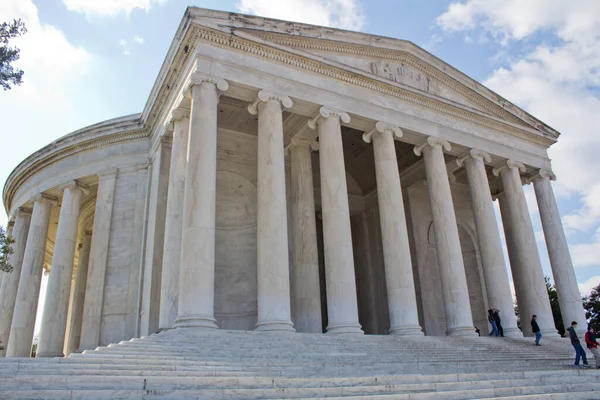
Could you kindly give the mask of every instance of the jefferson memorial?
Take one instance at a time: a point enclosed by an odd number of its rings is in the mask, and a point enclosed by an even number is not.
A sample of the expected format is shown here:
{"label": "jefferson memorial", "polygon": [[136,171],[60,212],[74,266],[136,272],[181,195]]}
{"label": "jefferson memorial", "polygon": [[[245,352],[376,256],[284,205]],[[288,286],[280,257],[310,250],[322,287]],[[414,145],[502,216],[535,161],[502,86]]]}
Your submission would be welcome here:
{"label": "jefferson memorial", "polygon": [[[2,195],[11,234],[16,239],[10,261],[15,271],[2,274],[0,297],[0,336],[7,357],[30,357],[36,313],[43,312],[36,357],[61,357],[148,335],[184,332],[245,332],[248,337],[270,336],[273,331],[287,331],[286,337],[356,337],[363,334],[393,336],[396,344],[422,336],[473,337],[477,327],[487,334],[487,309],[500,309],[506,340],[531,335],[530,317],[535,313],[545,338],[557,337],[538,250],[522,186],[533,183],[565,327],[574,319],[585,329],[585,317],[577,282],[551,183],[555,178],[547,152],[560,133],[411,42],[353,32],[191,7],[186,10],[142,113],[101,122],[63,136],[22,161],[9,176]],[[498,201],[509,257],[506,261],[493,201]],[[44,310],[37,309],[42,273],[49,275]],[[522,324],[518,329],[509,282],[513,280]]]}

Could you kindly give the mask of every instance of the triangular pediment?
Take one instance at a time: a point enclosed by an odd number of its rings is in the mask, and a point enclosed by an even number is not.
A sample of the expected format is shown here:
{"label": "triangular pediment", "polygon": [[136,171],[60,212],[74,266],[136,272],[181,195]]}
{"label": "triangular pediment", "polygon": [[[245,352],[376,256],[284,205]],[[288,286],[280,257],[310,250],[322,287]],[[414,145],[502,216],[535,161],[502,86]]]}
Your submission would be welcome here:
{"label": "triangular pediment", "polygon": [[[352,83],[356,82],[366,87],[372,87],[372,81],[385,93],[392,92],[402,98],[409,98],[417,102],[456,115],[471,115],[476,120],[489,119],[491,124],[506,124],[509,129],[526,129],[530,134],[553,142],[559,136],[558,132],[487,88],[411,42],[360,33],[246,15],[193,8],[188,9],[195,24],[226,34],[221,38],[212,38],[210,32],[205,35],[222,45],[228,45],[240,50],[246,46],[240,41],[251,41],[252,45],[267,46],[260,49],[250,46],[253,54],[264,55],[264,48],[272,48],[270,58],[278,61],[294,59],[288,63],[298,67],[304,66],[314,72],[319,71],[331,77]],[[282,52],[292,55],[282,56]]]}

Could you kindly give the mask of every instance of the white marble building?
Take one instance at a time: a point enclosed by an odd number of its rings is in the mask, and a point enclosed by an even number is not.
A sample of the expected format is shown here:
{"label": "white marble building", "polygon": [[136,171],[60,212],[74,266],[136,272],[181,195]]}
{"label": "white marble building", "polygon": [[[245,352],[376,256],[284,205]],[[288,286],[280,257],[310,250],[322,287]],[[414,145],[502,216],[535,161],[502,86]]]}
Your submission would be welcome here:
{"label": "white marble building", "polygon": [[[15,272],[3,275],[0,296],[0,336],[9,357],[30,355],[42,270],[50,273],[37,356],[55,357],[171,328],[182,329],[281,330],[329,334],[474,335],[474,326],[487,330],[486,309],[500,308],[506,336],[521,336],[514,314],[506,261],[510,264],[525,335],[530,335],[529,317],[535,313],[544,334],[556,335],[534,234],[522,187],[533,182],[564,320],[585,320],[576,279],[550,181],[554,179],[546,149],[556,142],[560,133],[410,42],[352,32],[196,8],[187,9],[142,113],[104,121],[64,136],[28,157],[11,173],[2,195],[16,242],[11,260]],[[493,200],[499,201],[510,261],[504,259]]]}

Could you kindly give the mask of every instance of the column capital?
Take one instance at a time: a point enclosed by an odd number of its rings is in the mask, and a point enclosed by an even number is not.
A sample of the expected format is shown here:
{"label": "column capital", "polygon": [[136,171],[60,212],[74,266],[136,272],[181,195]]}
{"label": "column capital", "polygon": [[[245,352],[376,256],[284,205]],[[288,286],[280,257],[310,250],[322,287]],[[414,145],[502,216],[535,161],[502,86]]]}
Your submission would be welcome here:
{"label": "column capital", "polygon": [[86,185],[82,184],[78,181],[77,180],[73,180],[63,184],[58,187],[59,192],[63,193],[66,189],[75,190],[79,190],[85,195],[89,194],[89,187]]}
{"label": "column capital", "polygon": [[18,208],[17,208],[14,213],[11,217],[12,220],[16,220],[17,217],[22,216],[31,216],[32,214],[32,208],[23,206]]}
{"label": "column capital", "polygon": [[313,151],[319,151],[319,144],[314,138],[298,135],[294,135],[291,139],[287,146],[285,146],[284,150],[286,157],[292,147],[304,147],[309,148]]}
{"label": "column capital", "polygon": [[294,105],[290,97],[263,90],[258,92],[256,100],[248,106],[248,112],[253,115],[258,115],[258,105],[263,102],[267,102],[270,100],[275,100],[280,102],[284,108],[290,108]]}
{"label": "column capital", "polygon": [[206,75],[196,72],[194,72],[189,78],[184,85],[183,93],[185,98],[191,98],[191,90],[193,86],[202,84],[202,83],[206,82],[214,84],[219,91],[223,92],[229,90],[229,85],[227,81],[221,78]]}
{"label": "column capital", "polygon": [[433,147],[440,147],[444,150],[449,151],[451,150],[451,146],[449,142],[443,139],[433,136],[429,136],[424,142],[414,147],[413,151],[417,156],[421,156],[424,148],[428,146]]}
{"label": "column capital", "polygon": [[499,176],[502,171],[506,169],[516,169],[521,172],[519,173],[523,173],[527,170],[524,164],[520,162],[513,160],[509,159],[499,166],[493,169],[493,173],[495,176]]}
{"label": "column capital", "polygon": [[318,114],[308,121],[308,126],[312,129],[316,129],[317,125],[322,118],[337,117],[342,121],[340,122],[349,123],[351,120],[350,115],[346,112],[342,110],[327,106],[323,106],[319,108]]}
{"label": "column capital", "polygon": [[168,119],[167,120],[166,130],[170,132],[174,131],[175,126],[175,122],[180,121],[184,118],[188,118],[190,116],[190,112],[189,108],[186,108],[179,106],[172,110]]}
{"label": "column capital", "polygon": [[490,154],[484,151],[477,149],[470,149],[468,152],[457,159],[456,162],[459,167],[463,167],[464,161],[468,158],[481,159],[485,162],[490,163],[491,162],[491,158]]}
{"label": "column capital", "polygon": [[554,174],[552,170],[546,169],[539,169],[537,173],[531,177],[531,180],[542,179],[547,178],[552,181],[554,181],[557,179],[555,174]]}
{"label": "column capital", "polygon": [[50,204],[55,206],[58,205],[58,200],[56,197],[50,196],[44,193],[40,193],[36,195],[30,200],[34,203],[41,202],[46,202]]}
{"label": "column capital", "polygon": [[375,124],[375,128],[368,132],[365,132],[362,136],[363,142],[370,143],[374,134],[379,133],[383,133],[388,132],[392,134],[392,138],[398,139],[402,137],[403,133],[401,129],[396,125],[381,121],[380,121]]}

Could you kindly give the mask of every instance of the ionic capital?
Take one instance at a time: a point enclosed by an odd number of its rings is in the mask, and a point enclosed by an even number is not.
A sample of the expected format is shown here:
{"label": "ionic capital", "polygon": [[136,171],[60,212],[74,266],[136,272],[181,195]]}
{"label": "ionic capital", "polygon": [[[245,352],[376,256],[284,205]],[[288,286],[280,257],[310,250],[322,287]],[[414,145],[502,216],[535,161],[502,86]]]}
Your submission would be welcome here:
{"label": "ionic capital", "polygon": [[491,161],[491,157],[488,153],[481,150],[475,149],[471,149],[464,155],[460,157],[456,160],[457,166],[462,167],[464,163],[464,162],[467,158],[480,159],[484,161],[485,164],[485,162],[490,163]]}
{"label": "ionic capital", "polygon": [[285,154],[287,155],[292,147],[297,147],[308,148],[313,151],[319,151],[319,146],[318,142],[314,139],[309,137],[298,135],[294,135],[291,139],[288,145],[284,149]]}
{"label": "ionic capital", "polygon": [[493,174],[498,177],[501,173],[501,172],[507,169],[516,169],[522,173],[526,172],[526,168],[524,164],[520,162],[513,160],[507,160],[507,161],[498,167],[497,167],[493,169]]}
{"label": "ionic capital", "polygon": [[385,133],[387,132],[392,134],[392,138],[398,139],[402,137],[403,133],[401,129],[396,125],[390,124],[382,121],[376,122],[375,128],[368,132],[365,132],[362,136],[363,142],[370,143],[374,134],[379,133]]}
{"label": "ionic capital", "polygon": [[81,191],[81,193],[85,195],[89,194],[89,187],[75,180],[73,180],[59,186],[58,189],[60,193],[62,193],[67,189],[69,189],[73,191],[77,190]]}
{"label": "ionic capital", "polygon": [[417,156],[421,156],[424,148],[428,146],[433,147],[439,147],[443,150],[449,151],[451,150],[451,146],[449,142],[443,139],[432,136],[429,136],[424,142],[414,147],[413,151]]}
{"label": "ionic capital", "polygon": [[557,179],[555,173],[554,175],[553,171],[546,169],[540,169],[537,174],[533,177],[533,179],[540,178],[547,178],[552,181],[554,181]]}
{"label": "ionic capital", "polygon": [[258,105],[263,102],[267,102],[271,100],[279,101],[284,108],[290,108],[294,105],[290,97],[277,94],[263,90],[258,93],[257,99],[251,104],[247,108],[249,113],[253,115],[258,115]]}
{"label": "ionic capital", "polygon": [[184,85],[184,97],[191,98],[191,90],[194,85],[199,85],[206,82],[214,84],[219,91],[223,92],[229,90],[229,85],[227,81],[221,78],[208,76],[197,72],[194,72],[187,81]]}
{"label": "ionic capital", "polygon": [[181,121],[182,119],[187,118],[190,116],[190,109],[179,106],[172,110],[166,127],[166,130],[170,132],[174,131],[175,126],[175,122]]}
{"label": "ionic capital", "polygon": [[57,198],[43,193],[39,193],[33,197],[31,201],[35,204],[36,203],[48,203],[55,206],[58,205],[58,200]]}
{"label": "ionic capital", "polygon": [[316,116],[309,120],[308,123],[309,128],[316,129],[318,124],[321,119],[326,118],[334,117],[340,118],[341,122],[348,123],[351,121],[350,115],[346,112],[335,108],[326,106],[321,106]]}

